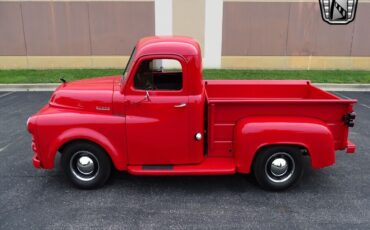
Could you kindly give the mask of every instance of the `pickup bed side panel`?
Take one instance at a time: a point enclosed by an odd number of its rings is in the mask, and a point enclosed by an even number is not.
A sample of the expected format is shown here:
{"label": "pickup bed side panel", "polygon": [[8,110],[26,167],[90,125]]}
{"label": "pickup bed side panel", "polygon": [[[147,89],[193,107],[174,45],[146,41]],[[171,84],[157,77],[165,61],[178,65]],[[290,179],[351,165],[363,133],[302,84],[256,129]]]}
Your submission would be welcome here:
{"label": "pickup bed side panel", "polygon": [[[125,118],[120,116],[116,116],[101,114],[82,113],[68,112],[69,111],[55,113],[51,107],[46,113],[47,114],[40,115],[37,121],[38,128],[36,137],[37,153],[40,159],[42,167],[46,169],[50,169],[54,167],[54,160],[58,149],[68,142],[75,140],[87,140],[95,143],[104,149],[110,157],[116,169],[123,170],[127,168],[127,156],[125,146],[126,146],[124,136]],[[68,119],[63,118],[68,117]]]}
{"label": "pickup bed side panel", "polygon": [[303,117],[251,117],[240,120],[237,124],[234,130],[234,135],[235,139],[234,144],[235,156],[237,164],[237,170],[241,173],[250,173],[255,155],[261,148],[270,145],[277,145],[284,144],[300,146],[306,148],[311,159],[311,164],[313,168],[320,168],[332,165],[335,161],[334,138],[329,128],[322,121],[315,119]]}

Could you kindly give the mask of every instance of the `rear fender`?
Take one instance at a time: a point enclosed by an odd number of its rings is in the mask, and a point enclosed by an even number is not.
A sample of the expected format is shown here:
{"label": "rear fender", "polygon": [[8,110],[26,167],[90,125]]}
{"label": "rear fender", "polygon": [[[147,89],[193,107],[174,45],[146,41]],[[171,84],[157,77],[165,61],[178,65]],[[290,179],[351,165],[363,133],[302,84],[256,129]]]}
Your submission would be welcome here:
{"label": "rear fender", "polygon": [[58,136],[49,146],[46,156],[45,160],[43,163],[43,168],[50,169],[54,167],[54,162],[55,156],[57,152],[61,147],[69,142],[76,140],[86,140],[94,143],[98,145],[104,149],[110,157],[114,165],[118,170],[122,170],[126,169],[126,160],[124,154],[120,154],[114,146],[108,139],[108,138],[96,131],[91,129],[85,128],[73,128],[65,131]]}
{"label": "rear fender", "polygon": [[335,164],[334,138],[331,132],[324,122],[317,119],[302,117],[251,117],[240,120],[237,124],[234,130],[234,144],[235,156],[237,164],[237,170],[241,173],[250,173],[253,161],[256,154],[261,148],[271,145],[292,145],[306,148],[311,159],[311,164],[313,168],[320,168]]}

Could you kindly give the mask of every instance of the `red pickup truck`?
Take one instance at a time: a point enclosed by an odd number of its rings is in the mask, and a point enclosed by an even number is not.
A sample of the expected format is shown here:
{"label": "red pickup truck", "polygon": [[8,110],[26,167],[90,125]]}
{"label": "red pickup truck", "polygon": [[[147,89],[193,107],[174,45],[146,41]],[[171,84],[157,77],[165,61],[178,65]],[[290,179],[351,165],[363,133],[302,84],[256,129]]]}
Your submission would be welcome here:
{"label": "red pickup truck", "polygon": [[253,173],[257,181],[263,188],[273,190],[283,190],[297,184],[303,173],[303,157],[308,155],[312,167],[316,169],[335,164],[335,151],[346,149],[347,153],[354,153],[355,145],[348,140],[348,131],[354,124],[355,114],[352,107],[356,100],[343,99],[321,90],[305,80],[202,80],[202,58],[199,45],[194,39],[183,37],[148,37],[140,40],[136,45],[125,69],[123,75],[97,78],[62,83],[52,95],[49,103],[27,121],[28,130],[32,134],[33,164],[36,168],[52,169],[54,165],[56,153],[61,152],[61,164],[67,176],[77,187],[88,189],[102,186],[110,176],[112,168],[136,175],[222,175],[239,173],[244,174]]}

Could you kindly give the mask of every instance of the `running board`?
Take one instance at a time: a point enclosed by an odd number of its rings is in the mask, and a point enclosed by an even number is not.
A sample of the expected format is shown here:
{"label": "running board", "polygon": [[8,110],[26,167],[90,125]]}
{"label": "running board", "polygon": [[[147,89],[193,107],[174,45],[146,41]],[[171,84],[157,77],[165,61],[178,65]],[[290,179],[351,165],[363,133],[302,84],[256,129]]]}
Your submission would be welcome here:
{"label": "running board", "polygon": [[153,176],[158,175],[226,175],[235,174],[236,170],[236,166],[234,158],[216,157],[210,157],[204,159],[202,163],[194,165],[147,165],[141,166],[143,165],[128,166],[128,173],[135,175],[149,175]]}

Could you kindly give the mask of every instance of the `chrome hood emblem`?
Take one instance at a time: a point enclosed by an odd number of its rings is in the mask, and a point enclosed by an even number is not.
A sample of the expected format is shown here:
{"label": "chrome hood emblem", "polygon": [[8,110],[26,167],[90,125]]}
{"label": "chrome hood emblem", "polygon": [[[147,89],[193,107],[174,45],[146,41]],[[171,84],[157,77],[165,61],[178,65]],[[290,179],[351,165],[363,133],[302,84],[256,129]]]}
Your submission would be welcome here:
{"label": "chrome hood emblem", "polygon": [[96,110],[103,111],[109,111],[110,109],[110,107],[106,106],[96,106]]}

